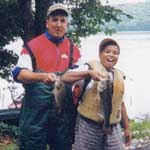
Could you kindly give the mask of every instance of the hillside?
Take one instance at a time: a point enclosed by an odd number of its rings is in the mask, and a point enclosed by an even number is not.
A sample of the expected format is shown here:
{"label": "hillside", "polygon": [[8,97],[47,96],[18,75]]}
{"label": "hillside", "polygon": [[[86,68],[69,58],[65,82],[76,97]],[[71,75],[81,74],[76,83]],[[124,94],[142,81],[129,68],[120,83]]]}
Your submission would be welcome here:
{"label": "hillside", "polygon": [[133,15],[133,19],[129,19],[125,17],[121,19],[124,21],[119,24],[112,23],[112,26],[118,31],[150,31],[150,2],[146,2],[144,3],[128,4],[121,5],[117,5],[116,8],[118,8],[122,10],[126,13],[131,15],[132,17]]}

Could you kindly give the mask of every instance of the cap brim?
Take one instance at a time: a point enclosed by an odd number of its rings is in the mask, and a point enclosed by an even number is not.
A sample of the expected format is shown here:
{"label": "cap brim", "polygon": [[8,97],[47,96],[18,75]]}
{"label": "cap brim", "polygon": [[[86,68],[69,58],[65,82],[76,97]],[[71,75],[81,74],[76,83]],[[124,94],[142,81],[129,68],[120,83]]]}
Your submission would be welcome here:
{"label": "cap brim", "polygon": [[64,16],[68,16],[69,15],[67,11],[63,9],[56,9],[54,10],[50,12],[49,12],[47,16],[51,16],[49,15],[53,16],[60,15]]}

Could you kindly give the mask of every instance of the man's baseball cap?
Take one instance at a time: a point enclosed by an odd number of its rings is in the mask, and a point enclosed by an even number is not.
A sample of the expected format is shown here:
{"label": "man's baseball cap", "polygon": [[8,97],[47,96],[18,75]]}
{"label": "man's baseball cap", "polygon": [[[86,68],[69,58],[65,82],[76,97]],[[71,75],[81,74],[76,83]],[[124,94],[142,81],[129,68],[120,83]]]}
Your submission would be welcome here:
{"label": "man's baseball cap", "polygon": [[56,3],[58,4],[55,4],[49,7],[48,11],[47,12],[47,17],[51,15],[56,15],[58,11],[59,15],[60,14],[62,13],[63,15],[68,16],[69,14],[69,12],[67,8],[64,4]]}

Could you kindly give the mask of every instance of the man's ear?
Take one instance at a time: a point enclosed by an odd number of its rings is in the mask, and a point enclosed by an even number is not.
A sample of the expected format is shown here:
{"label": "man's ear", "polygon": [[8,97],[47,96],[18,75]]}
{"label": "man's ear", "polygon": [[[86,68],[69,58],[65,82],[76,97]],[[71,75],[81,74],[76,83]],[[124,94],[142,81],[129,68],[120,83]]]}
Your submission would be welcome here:
{"label": "man's ear", "polygon": [[46,28],[48,28],[48,21],[46,19]]}
{"label": "man's ear", "polygon": [[67,27],[69,27],[70,23],[69,25],[69,21],[67,24]]}

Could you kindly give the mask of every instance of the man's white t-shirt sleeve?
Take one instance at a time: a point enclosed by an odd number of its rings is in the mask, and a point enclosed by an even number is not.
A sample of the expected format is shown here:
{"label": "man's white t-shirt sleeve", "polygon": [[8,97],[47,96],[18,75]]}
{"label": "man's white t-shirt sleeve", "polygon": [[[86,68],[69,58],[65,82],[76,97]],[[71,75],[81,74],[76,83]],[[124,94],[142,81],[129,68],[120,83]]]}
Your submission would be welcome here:
{"label": "man's white t-shirt sleeve", "polygon": [[17,63],[16,67],[23,68],[25,68],[31,71],[33,70],[32,65],[32,63],[30,55],[26,54],[21,54],[19,57],[18,63]]}

